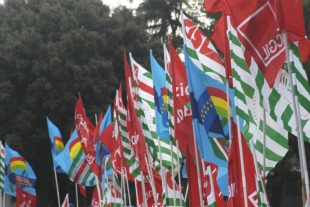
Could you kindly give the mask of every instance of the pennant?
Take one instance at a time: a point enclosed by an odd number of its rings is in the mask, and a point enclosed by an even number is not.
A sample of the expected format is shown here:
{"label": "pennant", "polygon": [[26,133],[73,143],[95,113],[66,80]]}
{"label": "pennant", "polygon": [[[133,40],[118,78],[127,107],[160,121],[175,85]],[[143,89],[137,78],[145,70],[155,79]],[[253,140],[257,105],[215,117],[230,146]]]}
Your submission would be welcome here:
{"label": "pennant", "polygon": [[65,198],[61,206],[62,207],[69,207],[69,198],[68,193],[67,193]]}

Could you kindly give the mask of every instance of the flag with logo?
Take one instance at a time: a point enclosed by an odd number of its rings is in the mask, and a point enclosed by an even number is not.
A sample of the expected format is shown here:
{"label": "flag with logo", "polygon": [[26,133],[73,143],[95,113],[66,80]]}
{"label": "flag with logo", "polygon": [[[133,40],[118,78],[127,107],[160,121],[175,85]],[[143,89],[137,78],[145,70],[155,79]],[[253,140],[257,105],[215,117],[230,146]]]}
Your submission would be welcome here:
{"label": "flag with logo", "polygon": [[22,188],[18,185],[16,185],[16,207],[25,207],[23,206],[32,207],[37,207],[37,198],[35,194],[33,194],[29,193]]}
{"label": "flag with logo", "polygon": [[60,168],[59,166],[55,165],[56,164],[54,160],[57,155],[63,151],[64,147],[64,146],[61,134],[57,126],[56,126],[50,121],[48,117],[46,117],[47,121],[48,131],[51,144],[51,150],[52,154],[53,164],[56,169],[56,171],[60,173],[64,173]]}
{"label": "flag with logo", "polygon": [[173,100],[173,108],[171,109],[174,111],[169,113],[173,114],[174,131],[174,135],[175,139],[177,139],[179,144],[179,148],[182,153],[186,154],[187,150],[187,143],[190,147],[190,152],[193,157],[195,157],[194,144],[194,139],[192,121],[192,115],[190,107],[190,99],[188,89],[188,84],[185,67],[178,54],[173,46],[170,40],[169,47],[170,59],[171,63],[167,66],[167,72],[171,78],[171,85],[172,90],[168,91],[170,104]]}
{"label": "flag with logo", "polygon": [[285,60],[285,51],[284,42],[282,38],[282,31],[279,29],[274,5],[267,0],[253,0],[255,1],[241,0],[237,1],[233,0],[218,1],[208,0],[204,0],[204,7],[207,11],[212,13],[221,11],[227,15],[231,16],[233,26],[235,27],[240,41],[245,48],[251,55],[262,71],[269,85],[272,86],[278,71],[280,70]]}
{"label": "flag with logo", "polygon": [[88,117],[86,116],[85,111],[81,97],[80,93],[79,92],[79,97],[77,101],[76,100],[75,111],[75,124],[77,133],[84,152],[85,154],[85,158],[91,170],[99,179],[100,180],[101,179],[101,175],[100,166],[97,164],[96,159],[96,154],[94,144],[94,139],[93,141],[94,136],[95,128],[91,123]]}
{"label": "flag with logo", "polygon": [[94,186],[96,183],[95,175],[91,170],[89,165],[86,159],[81,143],[76,130],[75,129],[65,146],[64,151],[55,157],[55,161],[60,165],[62,169],[74,183],[75,183],[86,186]]}
{"label": "flag with logo", "polygon": [[13,150],[9,147],[7,143],[5,143],[5,149],[6,153],[5,160],[5,165],[4,186],[4,192],[10,195],[15,197],[16,195],[16,185],[20,185],[21,188],[25,191],[33,195],[37,195],[36,194],[34,187],[37,179],[35,174],[28,162],[17,152]]}

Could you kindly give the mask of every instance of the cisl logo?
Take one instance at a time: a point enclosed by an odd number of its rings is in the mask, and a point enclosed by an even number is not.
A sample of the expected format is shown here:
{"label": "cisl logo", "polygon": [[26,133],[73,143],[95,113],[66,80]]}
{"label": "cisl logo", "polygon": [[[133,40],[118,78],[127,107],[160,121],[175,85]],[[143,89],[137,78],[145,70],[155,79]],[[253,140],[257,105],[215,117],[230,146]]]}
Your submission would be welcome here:
{"label": "cisl logo", "polygon": [[[244,45],[250,52],[255,59],[259,59],[262,64],[262,67],[266,67],[275,59],[282,53],[283,55],[285,49],[284,44],[281,33],[281,30],[278,29],[275,12],[269,2],[267,2],[259,8],[253,13],[244,20],[237,28],[237,30],[240,36],[239,37],[241,41]],[[256,25],[255,27],[259,28],[259,31],[252,26]]]}

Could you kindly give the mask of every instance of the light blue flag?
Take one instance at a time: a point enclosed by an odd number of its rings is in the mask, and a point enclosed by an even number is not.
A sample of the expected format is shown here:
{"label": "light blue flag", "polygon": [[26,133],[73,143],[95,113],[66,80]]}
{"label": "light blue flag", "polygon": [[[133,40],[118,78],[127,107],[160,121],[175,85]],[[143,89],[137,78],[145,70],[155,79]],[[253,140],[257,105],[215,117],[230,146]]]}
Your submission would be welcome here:
{"label": "light blue flag", "polygon": [[112,123],[112,119],[111,106],[109,106],[100,125],[99,135],[98,136],[96,146],[96,161],[98,165],[101,165],[101,159],[106,155],[110,153],[106,146],[103,145],[103,143],[101,143],[100,138],[102,133],[107,126]]}
{"label": "light blue flag", "polygon": [[49,119],[50,118],[46,117],[48,129],[49,136],[51,144],[51,150],[52,154],[53,164],[56,169],[57,172],[60,173],[65,173],[61,170],[60,166],[57,165],[54,160],[56,156],[62,152],[64,148],[64,146],[62,138],[60,131],[57,126],[52,123]]}
{"label": "light blue flag", "polygon": [[5,160],[4,191],[4,192],[13,196],[16,196],[16,184],[20,185],[21,188],[31,194],[36,195],[35,189],[34,188],[36,180],[37,179],[35,174],[28,162],[17,152],[13,150],[9,147],[7,143],[5,143],[5,147],[6,153]]}
{"label": "light blue flag", "polygon": [[60,154],[55,157],[55,161],[68,176],[73,182],[84,186],[93,186],[96,184],[95,175],[91,170],[86,159],[85,154],[84,152],[77,133],[76,129],[75,129],[71,136],[69,140],[66,144],[64,150]]}
{"label": "light blue flag", "polygon": [[164,70],[158,63],[155,59],[152,54],[152,50],[150,50],[151,67],[152,73],[154,92],[155,111],[156,123],[156,132],[159,137],[164,140],[169,141],[170,141],[169,129],[168,114],[166,106],[167,95],[166,84],[166,75]]}

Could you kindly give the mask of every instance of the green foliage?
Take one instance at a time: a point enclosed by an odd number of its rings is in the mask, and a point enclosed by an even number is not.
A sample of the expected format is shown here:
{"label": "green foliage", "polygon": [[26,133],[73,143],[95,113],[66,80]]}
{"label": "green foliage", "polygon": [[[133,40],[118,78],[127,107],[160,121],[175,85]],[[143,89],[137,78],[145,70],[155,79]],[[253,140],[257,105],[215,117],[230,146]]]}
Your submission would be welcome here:
{"label": "green foliage", "polygon": [[[92,122],[95,123],[95,115],[105,111],[113,102],[115,91],[124,79],[123,51],[132,52],[135,59],[142,65],[149,66],[149,60],[145,59],[151,45],[156,48],[163,48],[158,41],[151,42],[144,23],[141,18],[134,16],[132,11],[124,7],[119,7],[111,14],[110,9],[99,0],[31,0],[27,2],[19,0],[6,0],[4,6],[0,6],[0,115],[0,137],[3,142],[8,142],[11,148],[19,152],[30,164],[36,173],[38,179],[36,186],[38,201],[38,206],[57,206],[56,186],[52,169],[52,161],[46,121],[46,115],[58,126],[66,144],[70,132],[74,127],[74,106],[80,91],[86,111]],[[61,198],[67,193],[74,195],[74,186],[67,176],[58,174],[58,180]],[[90,196],[84,202],[89,203]]]}

